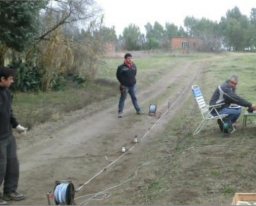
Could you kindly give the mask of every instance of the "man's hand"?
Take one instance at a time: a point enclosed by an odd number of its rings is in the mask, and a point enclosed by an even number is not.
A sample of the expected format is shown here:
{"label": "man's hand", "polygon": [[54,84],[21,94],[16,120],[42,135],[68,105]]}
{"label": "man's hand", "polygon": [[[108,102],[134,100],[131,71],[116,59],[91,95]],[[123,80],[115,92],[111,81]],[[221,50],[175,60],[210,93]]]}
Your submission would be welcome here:
{"label": "man's hand", "polygon": [[16,128],[16,130],[20,133],[25,132],[26,135],[27,128],[24,127],[20,125],[19,124]]}
{"label": "man's hand", "polygon": [[126,86],[120,85],[120,92],[123,93],[124,93],[126,88],[124,87]]}
{"label": "man's hand", "polygon": [[256,104],[255,104],[250,107],[254,110],[256,110]]}
{"label": "man's hand", "polygon": [[252,107],[248,107],[247,111],[250,113],[254,113],[252,112],[254,111]]}

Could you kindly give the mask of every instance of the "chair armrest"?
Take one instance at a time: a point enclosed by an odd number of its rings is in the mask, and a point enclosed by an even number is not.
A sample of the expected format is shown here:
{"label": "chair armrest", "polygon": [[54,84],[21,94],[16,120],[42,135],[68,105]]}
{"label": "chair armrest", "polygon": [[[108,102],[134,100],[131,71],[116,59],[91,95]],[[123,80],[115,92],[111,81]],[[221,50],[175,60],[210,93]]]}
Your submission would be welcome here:
{"label": "chair armrest", "polygon": [[224,105],[224,103],[222,103],[220,104],[208,106],[208,108],[217,107],[221,107],[219,106]]}

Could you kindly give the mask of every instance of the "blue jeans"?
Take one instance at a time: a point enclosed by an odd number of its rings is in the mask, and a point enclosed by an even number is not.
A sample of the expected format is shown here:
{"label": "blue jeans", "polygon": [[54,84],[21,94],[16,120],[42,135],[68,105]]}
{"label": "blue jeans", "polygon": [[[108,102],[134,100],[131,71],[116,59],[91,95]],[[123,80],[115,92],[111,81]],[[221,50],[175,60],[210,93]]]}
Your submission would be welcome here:
{"label": "blue jeans", "polygon": [[[241,108],[224,108],[220,110],[217,112],[221,115],[222,114],[228,114],[228,116],[224,118],[223,119],[224,122],[232,122],[232,123],[236,122],[239,117],[241,113]],[[214,112],[211,113],[215,116],[217,114]]]}
{"label": "blue jeans", "polygon": [[135,86],[125,87],[125,92],[121,93],[121,94],[118,107],[118,112],[123,112],[124,105],[127,94],[128,93],[129,93],[134,107],[136,111],[140,111],[140,107],[139,107],[135,93],[136,93],[136,86],[134,85]]}

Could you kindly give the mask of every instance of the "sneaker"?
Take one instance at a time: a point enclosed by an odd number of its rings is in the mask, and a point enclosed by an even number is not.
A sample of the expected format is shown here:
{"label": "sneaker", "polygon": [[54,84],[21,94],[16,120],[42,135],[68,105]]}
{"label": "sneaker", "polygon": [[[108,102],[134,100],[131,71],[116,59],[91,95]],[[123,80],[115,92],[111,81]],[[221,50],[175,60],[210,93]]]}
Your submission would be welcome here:
{"label": "sneaker", "polygon": [[0,205],[8,205],[8,202],[4,200],[0,197]]}
{"label": "sneaker", "polygon": [[4,193],[3,198],[4,200],[9,201],[11,200],[18,201],[25,199],[25,196],[23,194],[19,193],[16,191],[8,193]]}
{"label": "sneaker", "polygon": [[0,205],[8,205],[8,202],[2,199],[2,194],[0,192]]}
{"label": "sneaker", "polygon": [[3,201],[2,194],[1,192],[0,195],[0,205],[8,205],[8,201],[7,203],[4,199]]}
{"label": "sneaker", "polygon": [[123,114],[122,112],[118,112],[118,117],[121,118],[122,118]]}
{"label": "sneaker", "polygon": [[137,115],[141,115],[142,114],[141,111],[137,111]]}

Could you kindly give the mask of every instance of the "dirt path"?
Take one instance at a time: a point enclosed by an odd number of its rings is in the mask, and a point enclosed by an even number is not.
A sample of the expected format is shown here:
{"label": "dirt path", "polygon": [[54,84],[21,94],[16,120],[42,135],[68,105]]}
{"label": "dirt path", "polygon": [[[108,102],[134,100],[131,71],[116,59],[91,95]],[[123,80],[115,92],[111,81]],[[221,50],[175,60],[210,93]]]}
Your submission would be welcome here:
{"label": "dirt path", "polygon": [[[100,191],[115,185],[133,172],[136,167],[144,148],[149,144],[151,138],[157,138],[153,135],[164,129],[164,125],[168,123],[175,113],[175,108],[182,107],[182,99],[174,105],[168,115],[155,125],[160,113],[164,113],[167,109],[168,101],[170,106],[177,98],[195,75],[198,72],[204,67],[205,62],[191,62],[178,66],[174,69],[162,72],[162,77],[153,85],[142,91],[138,91],[137,96],[142,109],[146,113],[140,116],[136,114],[129,98],[127,98],[124,113],[124,117],[121,119],[117,118],[117,100],[105,103],[101,108],[95,105],[73,113],[61,122],[49,123],[42,125],[32,130],[25,136],[18,136],[20,168],[21,172],[19,190],[29,197],[21,202],[10,202],[10,204],[35,205],[47,205],[46,193],[53,190],[54,184],[56,180],[71,180],[77,190],[82,184],[83,186],[76,195],[78,204],[82,202],[87,198],[82,196]],[[147,115],[149,104],[156,99],[162,99],[158,105],[158,114],[155,118]],[[134,148],[104,171],[99,172],[105,167],[117,159],[122,155],[121,148],[124,144],[127,148]],[[142,141],[134,147],[133,139],[136,134],[139,138],[143,137]],[[83,185],[97,173],[100,173],[88,183]]]}

